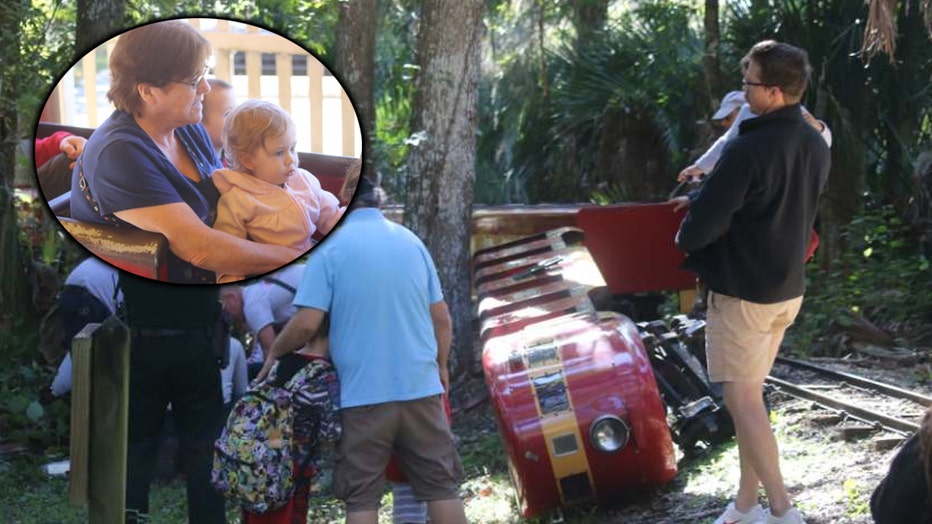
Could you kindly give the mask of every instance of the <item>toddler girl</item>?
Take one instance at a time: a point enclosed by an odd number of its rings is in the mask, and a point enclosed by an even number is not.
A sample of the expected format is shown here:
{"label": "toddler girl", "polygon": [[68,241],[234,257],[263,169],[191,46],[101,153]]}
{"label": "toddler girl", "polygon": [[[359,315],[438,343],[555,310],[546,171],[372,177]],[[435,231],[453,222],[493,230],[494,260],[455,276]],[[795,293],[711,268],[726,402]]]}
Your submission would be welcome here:
{"label": "toddler girl", "polygon": [[[222,231],[258,242],[286,246],[305,252],[313,245],[312,235],[318,231],[326,235],[338,221],[344,210],[335,196],[322,189],[319,181],[311,173],[299,168],[296,150],[296,128],[289,115],[281,108],[271,103],[259,100],[249,100],[234,109],[228,116],[223,129],[223,149],[229,168],[215,171],[213,175],[214,182],[221,195],[217,208],[217,217],[213,227]],[[243,275],[219,275],[219,284],[243,279]]]}

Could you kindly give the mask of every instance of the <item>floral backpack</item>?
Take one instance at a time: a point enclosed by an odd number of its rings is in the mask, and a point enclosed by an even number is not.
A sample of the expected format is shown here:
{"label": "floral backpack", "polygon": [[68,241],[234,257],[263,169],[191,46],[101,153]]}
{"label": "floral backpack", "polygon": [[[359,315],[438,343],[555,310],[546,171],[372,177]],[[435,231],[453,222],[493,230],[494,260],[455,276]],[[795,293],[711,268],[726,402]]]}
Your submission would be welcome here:
{"label": "floral backpack", "polygon": [[[335,380],[321,380],[321,377],[334,377],[330,363],[320,360],[306,365],[282,386],[277,386],[272,375],[250,389],[234,405],[223,430],[216,442],[211,479],[212,485],[229,500],[247,511],[260,514],[275,510],[289,501],[294,491],[293,467],[297,459],[293,445],[294,439],[295,404],[303,399],[312,398],[320,402],[320,415],[314,442],[332,442],[339,438],[340,430],[337,408],[339,402],[338,389],[334,400],[333,388],[338,387]],[[302,457],[302,469],[307,467],[316,454],[308,453]]]}

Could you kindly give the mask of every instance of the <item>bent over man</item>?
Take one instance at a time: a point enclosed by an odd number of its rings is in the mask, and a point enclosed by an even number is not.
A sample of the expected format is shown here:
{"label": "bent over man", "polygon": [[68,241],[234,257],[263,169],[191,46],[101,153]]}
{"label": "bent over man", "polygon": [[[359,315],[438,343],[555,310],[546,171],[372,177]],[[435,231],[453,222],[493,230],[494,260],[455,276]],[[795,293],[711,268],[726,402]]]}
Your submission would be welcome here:
{"label": "bent over man", "polygon": [[[710,380],[723,383],[725,401],[735,423],[741,473],[737,496],[716,523],[803,523],[786,490],[779,464],[779,454],[762,395],[764,379],[770,370],[786,329],[799,311],[804,291],[804,254],[830,167],[829,149],[824,140],[804,119],[799,104],[806,87],[810,68],[805,51],[784,43],[764,41],[755,45],[742,60],[746,98],[751,110],[760,116],[741,122],[739,135],[728,144],[705,185],[693,200],[677,236],[678,246],[689,254],[684,266],[694,271],[710,288],[707,316],[707,352]],[[762,483],[771,508],[768,516],[757,502],[758,488]]]}
{"label": "bent over man", "polygon": [[276,359],[299,348],[314,335],[325,313],[330,313],[331,355],[341,381],[341,418],[343,429],[334,476],[334,493],[346,503],[346,523],[375,523],[385,481],[384,473],[389,457],[393,453],[411,485],[417,499],[427,501],[431,521],[454,524],[467,522],[457,488],[463,470],[440,396],[448,386],[447,358],[452,337],[452,324],[433,261],[425,246],[411,231],[384,218],[379,209],[380,191],[367,177],[361,177],[354,201],[342,223],[311,255],[295,300],[298,310],[275,341],[260,378]]}

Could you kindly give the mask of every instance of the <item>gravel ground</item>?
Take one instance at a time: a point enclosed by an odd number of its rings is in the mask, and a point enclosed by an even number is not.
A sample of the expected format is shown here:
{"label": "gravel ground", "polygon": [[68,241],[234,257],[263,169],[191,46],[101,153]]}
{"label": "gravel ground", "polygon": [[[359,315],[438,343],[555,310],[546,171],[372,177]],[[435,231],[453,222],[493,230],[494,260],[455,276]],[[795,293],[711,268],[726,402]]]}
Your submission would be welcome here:
{"label": "gravel ground", "polygon": [[[824,413],[810,402],[794,399],[777,391],[770,391],[767,398],[772,410],[772,423],[780,446],[783,472],[788,488],[808,523],[870,523],[869,498],[874,488],[884,476],[897,449],[878,449],[876,439],[894,436],[876,432],[848,442],[838,435],[837,428],[818,424],[818,415]],[[700,459],[679,458],[679,474],[670,484],[652,491],[627,495],[613,508],[570,508],[563,516],[566,522],[605,523],[712,523],[733,495],[738,476],[737,449],[731,442],[712,450]],[[474,522],[519,522],[506,474],[501,473],[497,487],[488,470],[467,480],[465,497],[470,520]],[[870,377],[929,394],[929,367],[921,361],[902,365],[873,360],[863,360],[854,365],[841,362],[818,362],[824,366]],[[496,431],[488,400],[476,407],[454,415],[454,430],[466,446],[475,439],[474,433],[488,434]],[[494,509],[483,511],[477,508],[484,505]],[[537,522],[550,522],[549,517]]]}

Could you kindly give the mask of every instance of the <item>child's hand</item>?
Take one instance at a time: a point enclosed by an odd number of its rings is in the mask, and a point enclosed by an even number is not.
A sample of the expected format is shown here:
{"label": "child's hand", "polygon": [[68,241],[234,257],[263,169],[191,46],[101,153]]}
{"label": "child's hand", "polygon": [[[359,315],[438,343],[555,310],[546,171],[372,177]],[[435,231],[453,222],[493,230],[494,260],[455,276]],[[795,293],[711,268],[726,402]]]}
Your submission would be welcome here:
{"label": "child's hand", "polygon": [[704,173],[700,168],[694,165],[690,165],[682,170],[677,177],[677,182],[687,182],[691,184],[694,184],[699,182]]}
{"label": "child's hand", "polygon": [[802,111],[802,115],[805,121],[817,131],[817,132],[822,133],[824,130],[824,124],[820,121],[816,119],[813,115],[804,109]]}
{"label": "child's hand", "polygon": [[669,199],[667,203],[671,203],[675,204],[673,212],[676,212],[682,209],[689,207],[690,201],[688,196],[679,196]]}
{"label": "child's hand", "polygon": [[[83,152],[87,139],[83,137],[74,135],[63,138],[59,145],[60,151],[68,157],[69,159],[76,160],[79,155]],[[76,162],[72,161],[69,165],[69,169],[73,169]]]}
{"label": "child's hand", "polygon": [[63,153],[69,158],[73,160],[77,158],[82,153],[87,140],[86,138],[76,135],[72,135],[63,139],[60,143],[60,151]]}
{"label": "child's hand", "polygon": [[276,360],[274,357],[268,356],[264,362],[263,366],[258,373],[254,379],[253,384],[257,384],[262,382],[268,375],[276,362]]}

